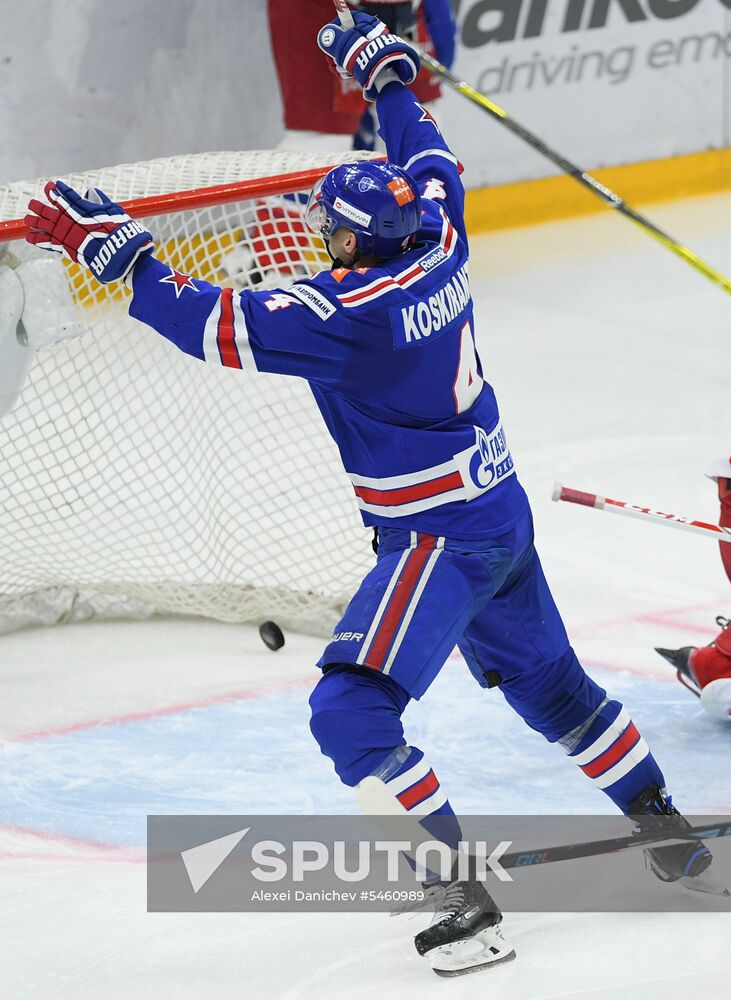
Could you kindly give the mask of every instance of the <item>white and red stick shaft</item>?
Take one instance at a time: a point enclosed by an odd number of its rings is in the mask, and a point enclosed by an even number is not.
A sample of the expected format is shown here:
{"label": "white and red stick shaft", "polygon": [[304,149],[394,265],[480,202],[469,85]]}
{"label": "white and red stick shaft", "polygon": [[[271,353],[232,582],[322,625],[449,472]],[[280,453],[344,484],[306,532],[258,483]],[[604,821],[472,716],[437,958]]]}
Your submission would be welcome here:
{"label": "white and red stick shaft", "polygon": [[333,0],[334,6],[339,16],[340,22],[344,27],[351,28],[354,26],[354,21],[351,9],[346,0]]}
{"label": "white and red stick shaft", "polygon": [[703,535],[721,542],[731,543],[731,528],[711,524],[681,515],[663,512],[647,507],[609,498],[555,484],[552,499],[590,507],[642,520],[656,523]]}

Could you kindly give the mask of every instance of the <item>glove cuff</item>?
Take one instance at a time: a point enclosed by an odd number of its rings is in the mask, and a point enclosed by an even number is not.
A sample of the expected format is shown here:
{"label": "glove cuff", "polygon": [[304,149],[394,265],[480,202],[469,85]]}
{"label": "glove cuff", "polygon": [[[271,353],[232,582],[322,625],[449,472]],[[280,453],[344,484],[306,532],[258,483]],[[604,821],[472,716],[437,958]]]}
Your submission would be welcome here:
{"label": "glove cuff", "polygon": [[379,95],[384,87],[393,82],[403,85],[401,78],[393,67],[387,65],[376,77],[372,86],[376,91]]}

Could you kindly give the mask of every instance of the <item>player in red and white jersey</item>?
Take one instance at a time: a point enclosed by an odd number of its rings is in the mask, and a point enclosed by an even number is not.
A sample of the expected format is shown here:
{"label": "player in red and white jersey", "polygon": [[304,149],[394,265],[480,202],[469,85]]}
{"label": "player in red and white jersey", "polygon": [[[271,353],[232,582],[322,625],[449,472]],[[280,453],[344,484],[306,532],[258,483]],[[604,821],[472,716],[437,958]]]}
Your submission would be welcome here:
{"label": "player in red and white jersey", "polygon": [[[332,14],[332,0],[267,0],[272,45],[284,109],[285,136],[280,144],[281,148],[321,148],[330,150],[342,148],[374,149],[377,122],[356,81],[342,78],[326,65],[314,40],[319,29]],[[449,68],[454,61],[456,28],[450,0],[348,0],[357,10],[379,17],[393,33],[417,42]],[[423,70],[411,88],[422,103],[435,101],[440,95],[440,85]]]}
{"label": "player in red and white jersey", "polygon": [[[714,717],[731,722],[731,619],[719,615],[715,620],[722,630],[709,645],[701,647],[688,646],[677,649],[655,648],[658,652],[676,668],[679,680],[699,697],[702,705]],[[720,507],[719,525],[731,528],[731,457],[723,456],[713,462],[706,475],[717,484]],[[719,542],[720,555],[727,577],[731,583],[731,544]]]}

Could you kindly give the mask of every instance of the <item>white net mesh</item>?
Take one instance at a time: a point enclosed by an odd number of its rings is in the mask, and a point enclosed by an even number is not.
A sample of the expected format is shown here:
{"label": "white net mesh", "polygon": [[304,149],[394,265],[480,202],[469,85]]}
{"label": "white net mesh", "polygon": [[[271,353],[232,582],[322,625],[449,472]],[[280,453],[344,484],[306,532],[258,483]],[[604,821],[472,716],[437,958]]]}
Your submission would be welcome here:
{"label": "white net mesh", "polygon": [[[127,289],[100,287],[85,272],[71,266],[67,270],[78,311],[89,332],[39,353],[16,408],[0,422],[0,632],[32,623],[82,619],[95,614],[125,616],[158,612],[205,616],[227,621],[273,620],[308,631],[327,633],[372,557],[350,487],[304,381],[209,367],[187,356],[127,316]],[[278,195],[162,215],[146,220],[157,241],[158,255],[174,267],[219,284],[259,288],[288,283],[295,276],[328,266],[323,248],[301,225],[301,199]],[[111,168],[65,178],[81,191],[92,184],[121,200],[319,168],[353,157],[261,152],[192,155]],[[22,216],[29,197],[42,191],[42,181],[0,188],[0,221]],[[0,262],[12,266],[26,250],[11,242]]]}

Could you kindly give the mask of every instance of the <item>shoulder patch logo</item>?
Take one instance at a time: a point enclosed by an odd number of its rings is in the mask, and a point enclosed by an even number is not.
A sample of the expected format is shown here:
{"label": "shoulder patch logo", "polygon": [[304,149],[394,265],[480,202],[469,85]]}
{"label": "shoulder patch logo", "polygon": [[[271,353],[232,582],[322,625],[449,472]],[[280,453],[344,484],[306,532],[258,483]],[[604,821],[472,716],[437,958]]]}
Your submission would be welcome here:
{"label": "shoulder patch logo", "polygon": [[320,294],[318,290],[310,285],[299,283],[289,287],[289,294],[293,295],[309,308],[323,320],[329,319],[335,311],[335,306],[330,303],[326,297]]}

